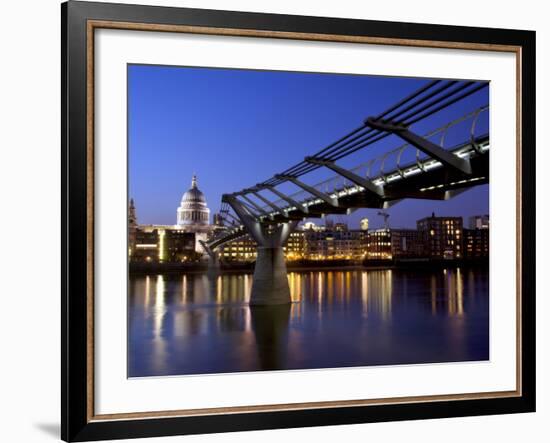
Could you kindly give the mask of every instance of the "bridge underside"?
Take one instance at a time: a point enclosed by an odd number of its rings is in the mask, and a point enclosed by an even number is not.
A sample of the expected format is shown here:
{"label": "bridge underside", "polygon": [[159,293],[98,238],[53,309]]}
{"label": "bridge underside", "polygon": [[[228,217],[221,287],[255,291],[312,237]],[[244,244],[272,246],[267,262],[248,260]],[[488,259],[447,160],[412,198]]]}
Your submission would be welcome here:
{"label": "bridge underside", "polygon": [[417,199],[444,200],[450,198],[456,192],[489,182],[489,153],[471,158],[472,174],[465,174],[457,170],[446,168],[435,168],[418,174],[408,175],[405,179],[390,181],[383,186],[384,192],[383,197],[364,191],[341,195],[338,198],[338,208],[328,204],[322,201],[308,207],[307,213],[297,209],[290,210],[285,214],[274,214],[272,219],[263,221],[266,223],[283,222],[290,220],[301,220],[309,217],[313,218],[330,214],[344,214],[351,208],[382,208],[389,203],[405,199]]}

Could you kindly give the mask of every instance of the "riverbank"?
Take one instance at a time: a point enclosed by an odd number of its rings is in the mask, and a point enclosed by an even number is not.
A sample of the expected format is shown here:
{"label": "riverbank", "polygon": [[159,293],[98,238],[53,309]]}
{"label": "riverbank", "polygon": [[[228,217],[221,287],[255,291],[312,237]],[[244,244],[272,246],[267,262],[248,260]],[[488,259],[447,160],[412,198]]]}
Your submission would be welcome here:
{"label": "riverbank", "polygon": [[[287,262],[287,270],[292,271],[343,270],[373,270],[394,269],[413,270],[417,271],[439,269],[462,267],[488,268],[489,262],[488,257],[478,259],[440,260],[421,259],[417,260],[372,260],[364,261],[338,260],[328,261],[304,260]],[[209,271],[208,263],[129,263],[129,274],[172,273],[204,273]],[[219,272],[225,273],[240,272],[253,272],[255,263],[220,263]]]}

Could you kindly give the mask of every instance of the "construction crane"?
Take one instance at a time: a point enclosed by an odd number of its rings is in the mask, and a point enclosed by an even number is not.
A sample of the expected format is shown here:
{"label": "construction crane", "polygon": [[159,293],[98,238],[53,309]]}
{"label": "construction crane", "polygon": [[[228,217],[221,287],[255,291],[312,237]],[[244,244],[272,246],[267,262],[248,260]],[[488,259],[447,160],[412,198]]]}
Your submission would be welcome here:
{"label": "construction crane", "polygon": [[389,229],[389,224],[388,220],[390,216],[386,211],[379,211],[377,215],[378,215],[384,218],[384,226],[386,230]]}

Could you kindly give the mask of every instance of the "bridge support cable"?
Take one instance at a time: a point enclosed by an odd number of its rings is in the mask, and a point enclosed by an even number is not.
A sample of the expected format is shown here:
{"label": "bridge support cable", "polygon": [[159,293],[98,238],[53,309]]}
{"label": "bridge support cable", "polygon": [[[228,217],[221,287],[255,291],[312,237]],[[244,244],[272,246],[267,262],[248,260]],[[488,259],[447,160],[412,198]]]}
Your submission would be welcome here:
{"label": "bridge support cable", "polygon": [[[401,122],[409,126],[434,114],[441,110],[446,108],[467,97],[489,86],[489,82],[483,82],[479,84],[457,96],[453,97],[449,100],[432,109],[429,109],[425,112],[419,115],[417,113],[424,111],[425,108],[421,110],[417,111],[412,115],[402,118]],[[415,117],[411,120],[408,120],[413,117]],[[434,105],[430,105],[428,108]],[[438,103],[433,104],[437,105]]]}
{"label": "bridge support cable", "polygon": [[306,157],[305,161],[310,163],[319,165],[324,166],[334,171],[345,178],[349,180],[353,183],[360,186],[369,192],[375,195],[380,198],[384,198],[384,191],[382,187],[378,185],[375,185],[372,181],[358,175],[337,165],[333,162],[328,160],[318,160],[314,158],[310,157]]}
{"label": "bridge support cable", "polygon": [[[400,110],[390,118],[394,121],[400,121],[408,119],[416,115],[421,112],[427,111],[426,116],[444,108],[482,88],[484,85],[468,90],[458,96],[455,95],[460,93],[475,83],[473,82],[466,82],[461,84],[457,81],[451,81],[437,88],[421,98]],[[383,133],[371,127],[373,133],[367,138],[359,141],[350,145],[344,145],[335,150],[334,149],[324,154],[322,158],[334,161],[351,154],[388,136],[388,133]],[[448,99],[452,99],[444,103],[434,111],[429,109]],[[442,92],[454,85],[457,86],[451,90],[441,95]],[[301,175],[310,171],[312,169],[305,169],[300,172]],[[435,96],[437,97],[427,103],[425,102]],[[411,110],[409,114],[404,117],[402,116]],[[417,121],[425,117],[423,117],[414,121]],[[320,158],[316,154],[315,158]]]}
{"label": "bridge support cable", "polygon": [[[459,84],[459,81],[450,81],[441,85],[419,98],[416,97],[443,82],[439,81],[434,81],[402,100],[380,115],[386,115],[395,111],[400,107],[412,101],[408,106],[403,109],[399,109],[391,118],[394,119],[399,117],[408,111],[422,105],[431,98],[440,94],[450,87],[458,84],[458,86],[444,95],[441,95],[430,102],[428,107],[432,106],[468,87],[472,83]],[[378,141],[387,136],[386,134],[381,134],[377,131],[371,129],[360,135],[361,139],[359,137],[349,138],[339,146],[335,142],[330,149],[326,148],[315,154],[316,158],[330,159],[334,161],[360,149]],[[319,166],[309,165],[303,162],[283,172],[282,174],[297,176],[310,172]],[[424,107],[416,111],[422,111],[428,108]]]}
{"label": "bridge support cable", "polygon": [[[390,116],[385,117],[384,120],[389,121],[403,121],[428,109],[452,97],[468,88],[476,82],[469,81],[462,83],[458,81],[450,81],[431,93],[423,97],[422,100],[412,104],[402,109],[400,109],[398,113],[390,117]],[[445,93],[442,93],[452,86],[456,86]],[[381,120],[380,118],[376,118],[377,120]]]}
{"label": "bridge support cable", "polygon": [[366,124],[373,128],[397,135],[411,145],[447,166],[458,170],[463,173],[468,175],[472,173],[472,168],[468,159],[461,158],[452,153],[447,151],[429,140],[422,137],[410,131],[407,126],[398,123],[377,121],[372,118],[368,118]]}
{"label": "bridge support cable", "polygon": [[[373,131],[367,130],[365,133],[355,136],[358,133],[365,130],[365,126],[360,126],[344,136],[319,151],[315,155],[315,157],[320,158],[325,157],[336,149],[339,149],[348,144],[358,139],[371,133]],[[425,92],[441,83],[441,80],[435,80],[428,83],[411,94],[398,102],[376,117],[379,119],[392,112],[420,96]],[[435,94],[449,87],[456,82],[453,81],[431,93],[428,97],[423,97],[422,100],[426,100]],[[288,169],[281,174],[294,175],[297,171],[295,170],[297,166]],[[344,145],[338,146],[344,141]],[[303,161],[300,165],[304,165]]]}
{"label": "bridge support cable", "polygon": [[[373,131],[362,126],[354,130],[321,150],[315,154],[315,158],[326,158],[336,151],[340,151],[349,144],[365,136],[370,136],[366,139],[360,140],[354,145],[365,142],[377,134],[372,134]],[[396,110],[400,107],[410,102],[439,84],[442,80],[436,80],[428,83],[389,108],[384,112],[378,116],[380,118]],[[302,175],[312,169],[310,165],[303,162],[288,169],[281,174],[286,175],[291,175],[295,176]],[[444,84],[428,95],[421,98],[414,102],[412,106],[416,106],[426,100],[456,83],[456,81],[452,81],[447,84]],[[364,132],[352,138],[349,138],[361,132]],[[310,168],[304,172],[304,168]]]}
{"label": "bridge support cable", "polygon": [[[236,200],[241,204],[244,209],[250,216],[259,221],[260,219],[264,214],[258,211],[252,206],[246,202],[241,200]],[[237,214],[239,217],[240,218],[240,214]]]}
{"label": "bridge support cable", "polygon": [[231,208],[230,207],[227,203],[222,201],[221,208],[219,214],[222,219],[222,221],[226,224],[230,226],[234,226],[235,224],[236,223],[241,224],[240,220],[236,217],[230,212]]}
{"label": "bridge support cable", "polygon": [[[288,196],[284,194],[277,190],[274,186],[262,185],[258,185],[278,196],[281,199],[287,202],[291,206],[295,206],[296,210],[300,212],[305,216],[309,215],[309,211],[307,207],[301,203],[300,203]],[[288,211],[287,207],[284,211]]]}
{"label": "bridge support cable", "polygon": [[283,214],[283,209],[276,205],[272,202],[264,197],[258,192],[254,191],[250,191],[253,195],[275,211],[279,213],[279,214]]}
{"label": "bridge support cable", "polygon": [[239,219],[229,212],[225,212],[223,217],[221,218],[225,218],[226,221],[230,221],[224,217],[230,217],[233,221],[233,223],[231,224],[237,223],[241,223]]}
{"label": "bridge support cable", "polygon": [[322,200],[329,205],[333,207],[338,208],[338,202],[337,198],[333,197],[318,190],[317,189],[302,182],[295,177],[291,176],[277,175],[276,177],[283,180],[288,181],[303,189],[309,193]]}
{"label": "bridge support cable", "polygon": [[232,214],[227,212],[225,213],[220,213],[220,216],[222,220],[223,224],[224,227],[228,229],[233,229],[239,225],[241,225],[241,221],[236,217]]}
{"label": "bridge support cable", "polygon": [[376,116],[376,119],[381,119],[385,117],[389,114],[410,101],[416,98],[423,93],[427,91],[433,87],[441,83],[441,80],[435,80],[428,83],[411,94],[398,102],[380,114]]}
{"label": "bridge support cable", "polygon": [[[435,81],[426,85],[408,97],[402,100],[374,119],[379,120],[381,115],[387,118],[391,113],[391,120],[401,122],[409,126],[436,113],[445,108],[488,86],[487,82],[478,83],[469,81],[465,82],[455,81]],[[389,136],[365,125],[366,131],[362,131],[358,128],[315,154],[313,158],[335,161]],[[319,168],[320,166],[302,161],[280,174],[298,177]],[[283,182],[282,180],[273,177],[262,183],[274,186]]]}
{"label": "bridge support cable", "polygon": [[[385,134],[371,127],[361,138],[355,137],[346,141],[346,143],[325,152],[320,156],[318,152],[313,158],[329,160],[335,161],[353,153],[388,136],[388,134]],[[399,110],[391,119],[395,119],[408,111],[421,105],[427,100],[441,93],[452,86],[458,83],[458,81],[451,81],[440,86],[418,100]],[[422,108],[422,110],[426,109],[455,94],[468,87],[472,83],[470,82],[455,88],[446,94],[435,99],[428,105]],[[423,88],[400,102],[399,107],[407,103],[429,88]],[[297,171],[300,176],[314,169],[310,166]],[[380,116],[389,114],[399,106],[395,105]],[[431,86],[437,85],[440,81],[431,82]]]}
{"label": "bridge support cable", "polygon": [[[379,132],[367,127],[365,132],[358,137],[354,137],[348,140],[341,146],[335,147],[322,155],[316,154],[314,158],[325,159],[330,159],[334,160],[334,156],[341,152],[351,150],[354,148],[360,149],[365,146],[373,142],[373,140],[381,133]],[[290,174],[286,171],[281,174],[288,175],[299,176],[311,171],[312,170],[317,168],[317,166],[313,166],[304,161],[302,166]]]}
{"label": "bridge support cable", "polygon": [[257,210],[259,214],[266,216],[270,216],[271,215],[260,206],[252,200],[249,198],[243,193],[242,194],[241,192],[240,197],[244,200],[256,210]]}

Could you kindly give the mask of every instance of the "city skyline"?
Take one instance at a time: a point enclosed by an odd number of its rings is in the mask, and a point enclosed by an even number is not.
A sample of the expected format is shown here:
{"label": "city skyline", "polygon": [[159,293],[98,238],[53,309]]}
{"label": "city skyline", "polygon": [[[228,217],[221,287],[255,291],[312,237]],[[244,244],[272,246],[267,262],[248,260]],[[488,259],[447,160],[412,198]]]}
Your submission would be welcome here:
{"label": "city skyline", "polygon": [[[363,229],[361,226],[363,221],[367,220],[370,229],[379,229],[385,227],[384,218],[381,213],[384,212],[388,213],[388,227],[394,229],[416,229],[416,225],[419,219],[426,218],[431,216],[442,217],[459,217],[463,219],[463,228],[469,228],[469,220],[472,218],[488,216],[488,213],[472,213],[467,215],[450,213],[439,213],[432,211],[421,216],[414,220],[412,225],[408,226],[392,226],[391,208],[387,209],[364,209],[374,217],[364,216],[359,218],[346,215],[330,214],[323,218],[308,218],[299,223],[298,227],[302,227],[310,223],[320,227],[324,227],[328,224],[345,224],[350,229]],[[136,224],[142,226],[178,226],[177,222],[159,223],[152,222],[148,223],[142,222],[136,214]],[[135,212],[140,212],[134,199],[130,196],[130,204]],[[210,215],[210,224],[215,224],[214,218],[216,211]]]}
{"label": "city skyline", "polygon": [[[130,65],[128,69],[129,83],[129,197],[135,200],[139,224],[176,224],[175,211],[183,194],[190,186],[192,174],[197,173],[199,184],[212,211],[218,212],[222,193],[231,192],[265,179],[322,148],[362,122],[365,117],[374,114],[426,83],[427,79],[419,79],[332,74],[297,73]],[[391,227],[413,227],[416,220],[434,212],[439,216],[459,215],[465,219],[473,215],[489,213],[489,185],[482,185],[467,191],[448,201],[406,200],[388,209]],[[488,102],[488,90],[484,89],[453,108],[440,112],[429,126],[418,124],[414,129],[423,133]],[[382,227],[383,221],[374,209],[360,209],[350,216],[332,216],[333,221],[344,221],[354,228],[364,216],[370,219],[372,227]],[[370,156],[401,144],[395,137],[388,137],[387,141],[368,151]],[[315,183],[334,174],[311,174],[310,183]],[[348,161],[358,164],[366,157],[363,153]]]}

